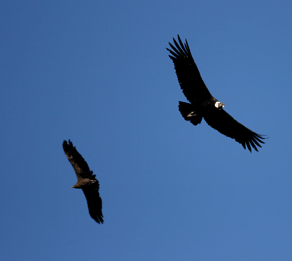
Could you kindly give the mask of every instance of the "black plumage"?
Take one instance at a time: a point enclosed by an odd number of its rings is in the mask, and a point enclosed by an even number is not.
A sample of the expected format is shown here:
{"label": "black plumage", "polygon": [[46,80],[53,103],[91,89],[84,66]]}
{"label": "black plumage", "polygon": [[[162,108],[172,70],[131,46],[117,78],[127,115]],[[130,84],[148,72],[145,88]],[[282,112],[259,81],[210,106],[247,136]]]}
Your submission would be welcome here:
{"label": "black plumage", "polygon": [[88,164],[77,150],[69,139],[69,144],[64,140],[63,144],[63,148],[66,156],[73,167],[76,173],[78,181],[72,188],[77,188],[82,189],[87,201],[90,216],[98,223],[104,223],[102,212],[102,201],[99,194],[99,183],[95,176],[97,175],[93,175],[93,171],[90,170]]}
{"label": "black plumage", "polygon": [[244,149],[248,148],[251,153],[253,147],[257,151],[258,151],[257,147],[261,147],[261,144],[265,138],[261,135],[254,132],[247,128],[232,117],[223,109],[224,105],[212,96],[202,79],[198,69],[193,59],[187,40],[184,45],[178,35],[178,43],[173,37],[174,45],[170,43],[169,44],[172,49],[167,49],[171,54],[169,56],[173,61],[179,83],[184,94],[190,103],[179,102],[179,109],[184,119],[195,125],[199,124],[203,117],[208,125],[225,135],[233,139],[234,139],[242,145]]}

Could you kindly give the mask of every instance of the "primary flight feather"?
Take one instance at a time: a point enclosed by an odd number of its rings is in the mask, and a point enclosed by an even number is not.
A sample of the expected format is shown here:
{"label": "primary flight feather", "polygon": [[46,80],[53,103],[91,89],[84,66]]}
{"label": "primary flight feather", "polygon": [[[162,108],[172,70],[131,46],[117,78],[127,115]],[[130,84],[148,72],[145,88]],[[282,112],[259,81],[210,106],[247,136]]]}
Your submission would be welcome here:
{"label": "primary flight feather", "polygon": [[167,48],[170,53],[169,57],[172,59],[180,86],[184,94],[190,103],[179,102],[179,109],[184,119],[195,125],[199,124],[203,117],[209,126],[215,129],[226,136],[234,139],[243,146],[244,149],[248,148],[250,152],[254,149],[257,151],[264,139],[263,135],[258,134],[245,127],[245,126],[238,122],[226,112],[223,110],[224,103],[220,102],[212,96],[202,79],[198,69],[193,59],[187,40],[184,45],[179,36],[178,37],[178,43],[173,37],[174,45],[169,43],[171,49]]}

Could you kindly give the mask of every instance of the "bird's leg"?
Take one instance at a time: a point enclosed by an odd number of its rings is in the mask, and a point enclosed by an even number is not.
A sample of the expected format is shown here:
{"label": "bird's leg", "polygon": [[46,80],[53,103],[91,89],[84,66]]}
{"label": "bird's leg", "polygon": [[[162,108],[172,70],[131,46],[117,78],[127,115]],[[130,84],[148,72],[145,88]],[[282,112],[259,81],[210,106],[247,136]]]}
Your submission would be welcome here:
{"label": "bird's leg", "polygon": [[197,115],[197,113],[193,111],[191,112],[186,116],[189,117],[193,117]]}

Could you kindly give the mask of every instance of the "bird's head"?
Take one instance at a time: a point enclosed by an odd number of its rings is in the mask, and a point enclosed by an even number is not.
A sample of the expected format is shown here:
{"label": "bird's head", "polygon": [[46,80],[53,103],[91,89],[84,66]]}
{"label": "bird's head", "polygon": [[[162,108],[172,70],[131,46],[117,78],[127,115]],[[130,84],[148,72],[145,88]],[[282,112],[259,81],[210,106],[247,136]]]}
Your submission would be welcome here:
{"label": "bird's head", "polygon": [[94,180],[87,178],[83,178],[85,179],[80,180],[73,186],[71,187],[73,188],[82,189],[84,187],[89,186],[95,183],[96,182],[98,181],[95,178]]}
{"label": "bird's head", "polygon": [[77,183],[73,186],[71,187],[73,188],[80,189],[81,187],[81,185]]}
{"label": "bird's head", "polygon": [[216,108],[221,109],[225,107],[225,104],[222,102],[216,101],[215,106]]}

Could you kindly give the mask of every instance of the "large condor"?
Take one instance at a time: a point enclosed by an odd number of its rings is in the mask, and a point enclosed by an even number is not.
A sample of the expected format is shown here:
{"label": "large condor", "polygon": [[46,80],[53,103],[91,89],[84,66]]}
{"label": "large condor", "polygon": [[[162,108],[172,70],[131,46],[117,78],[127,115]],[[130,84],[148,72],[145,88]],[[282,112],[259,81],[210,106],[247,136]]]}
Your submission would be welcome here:
{"label": "large condor", "polygon": [[72,188],[77,188],[82,190],[86,198],[88,206],[90,216],[98,223],[104,223],[102,212],[102,201],[99,194],[99,183],[92,171],[89,168],[88,164],[77,150],[69,139],[69,144],[64,139],[63,146],[64,152],[75,171],[78,181]]}
{"label": "large condor", "polygon": [[172,49],[165,48],[172,54],[168,56],[172,59],[180,86],[189,103],[187,103],[180,101],[178,107],[184,119],[195,125],[201,123],[203,117],[208,125],[230,138],[234,139],[243,146],[244,149],[248,148],[251,153],[253,147],[258,152],[257,146],[260,147],[263,142],[264,137],[252,131],[237,121],[232,117],[223,109],[224,103],[219,101],[212,96],[202,79],[191,53],[187,40],[183,44],[178,34],[178,43],[173,37],[174,45],[170,43],[169,44]]}

